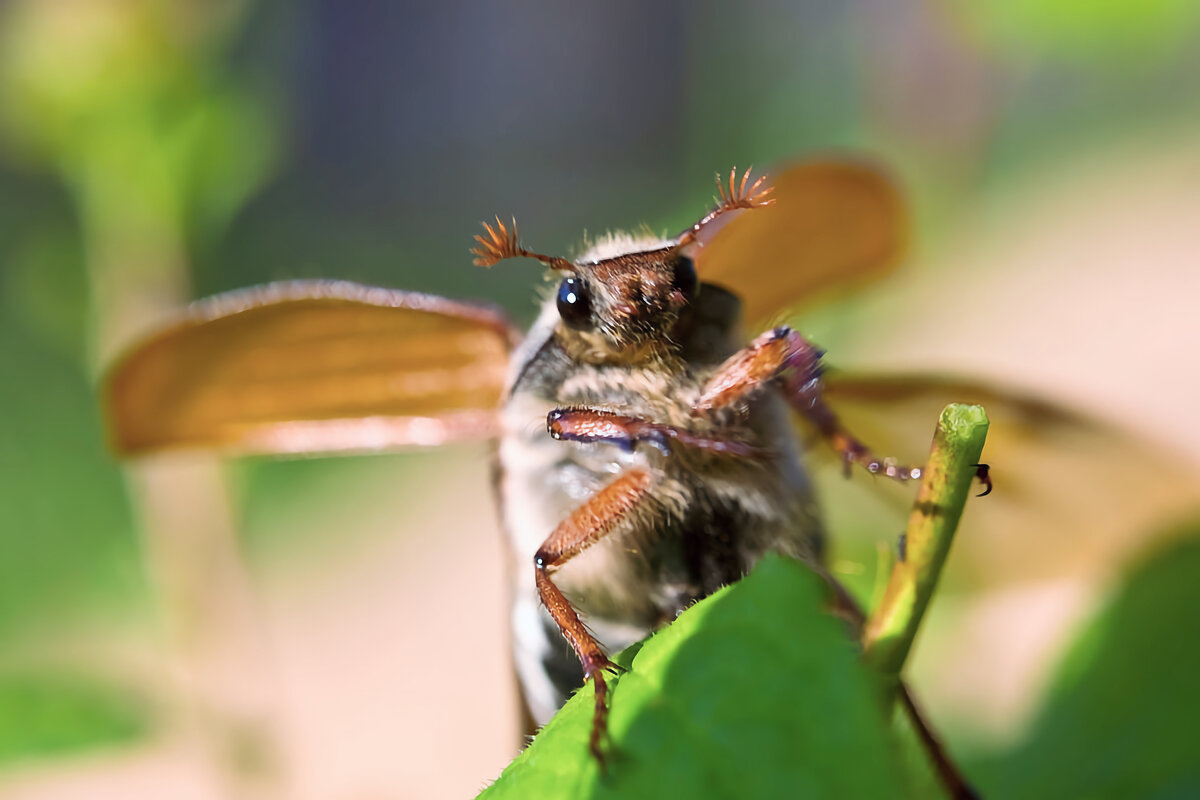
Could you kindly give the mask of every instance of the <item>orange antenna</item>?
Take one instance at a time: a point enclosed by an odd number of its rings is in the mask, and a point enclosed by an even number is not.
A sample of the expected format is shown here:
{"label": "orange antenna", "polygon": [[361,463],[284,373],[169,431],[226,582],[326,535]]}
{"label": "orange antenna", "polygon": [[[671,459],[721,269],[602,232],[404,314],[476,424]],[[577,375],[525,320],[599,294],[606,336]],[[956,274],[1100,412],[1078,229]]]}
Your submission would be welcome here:
{"label": "orange antenna", "polygon": [[737,167],[730,170],[727,187],[719,173],[716,177],[718,192],[715,208],[680,235],[679,245],[686,245],[696,240],[700,231],[722,215],[729,211],[767,206],[775,203],[775,198],[769,196],[774,190],[774,186],[764,185],[767,179],[765,175],[759,177],[751,184],[747,185],[753,168],[748,168],[742,176],[740,184],[737,180]]}
{"label": "orange antenna", "polygon": [[475,257],[473,263],[478,266],[490,267],[501,260],[516,257],[525,257],[537,259],[553,269],[569,271],[574,269],[574,265],[566,258],[547,256],[526,249],[519,244],[515,217],[511,222],[511,228],[505,225],[497,215],[495,229],[488,223],[482,223],[487,235],[479,234],[473,237],[479,244],[470,251]]}

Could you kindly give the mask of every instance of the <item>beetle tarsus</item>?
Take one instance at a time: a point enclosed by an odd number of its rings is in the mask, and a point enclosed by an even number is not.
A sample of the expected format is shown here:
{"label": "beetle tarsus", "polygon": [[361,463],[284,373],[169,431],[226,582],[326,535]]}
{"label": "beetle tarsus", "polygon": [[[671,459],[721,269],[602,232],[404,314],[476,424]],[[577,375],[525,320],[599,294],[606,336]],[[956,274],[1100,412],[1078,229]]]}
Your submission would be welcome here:
{"label": "beetle tarsus", "polygon": [[976,468],[975,476],[983,485],[985,490],[975,496],[980,497],[986,496],[991,493],[994,487],[993,482],[990,476],[990,465],[982,462],[970,465]]}
{"label": "beetle tarsus", "polygon": [[608,686],[602,668],[598,668],[587,676],[593,683],[595,696],[595,706],[591,731],[589,737],[589,751],[596,760],[601,771],[606,773],[608,769],[608,762],[604,747],[604,741],[608,736],[607,720],[609,711],[608,702]]}

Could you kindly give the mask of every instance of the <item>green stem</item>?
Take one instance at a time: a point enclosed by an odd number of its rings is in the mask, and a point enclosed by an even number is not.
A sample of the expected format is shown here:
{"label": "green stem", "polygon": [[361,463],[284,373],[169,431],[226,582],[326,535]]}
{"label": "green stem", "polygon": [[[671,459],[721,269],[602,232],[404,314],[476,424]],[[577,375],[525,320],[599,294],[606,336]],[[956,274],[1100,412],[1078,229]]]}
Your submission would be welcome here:
{"label": "green stem", "polygon": [[975,476],[989,424],[983,406],[952,404],[943,409],[934,437],[932,449],[904,536],[902,555],[895,563],[882,600],[870,617],[863,630],[864,660],[886,677],[898,678],[939,577]]}

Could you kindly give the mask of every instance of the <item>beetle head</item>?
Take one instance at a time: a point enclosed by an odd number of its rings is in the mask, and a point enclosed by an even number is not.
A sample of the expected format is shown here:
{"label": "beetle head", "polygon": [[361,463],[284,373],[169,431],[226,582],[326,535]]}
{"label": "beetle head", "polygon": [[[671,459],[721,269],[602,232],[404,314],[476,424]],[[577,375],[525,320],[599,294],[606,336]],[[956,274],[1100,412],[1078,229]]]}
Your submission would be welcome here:
{"label": "beetle head", "polygon": [[595,361],[633,361],[670,348],[673,342],[672,332],[700,288],[694,263],[675,242],[638,249],[599,259],[581,259],[559,283],[554,300],[560,317],[559,336],[576,355]]}
{"label": "beetle head", "polygon": [[476,235],[477,247],[472,250],[477,265],[488,266],[509,257],[531,257],[564,274],[554,298],[560,318],[557,335],[574,357],[593,363],[632,363],[663,356],[677,346],[672,334],[700,289],[694,258],[719,227],[718,218],[724,223],[734,215],[728,212],[771,204],[771,187],[765,186],[763,176],[748,186],[749,170],[738,185],[736,169],[729,174],[728,189],[718,176],[719,199],[715,208],[673,240],[652,240],[613,235],[594,245],[578,262],[533,252],[520,245],[514,220],[510,227],[497,218],[495,227],[485,223],[486,234]]}

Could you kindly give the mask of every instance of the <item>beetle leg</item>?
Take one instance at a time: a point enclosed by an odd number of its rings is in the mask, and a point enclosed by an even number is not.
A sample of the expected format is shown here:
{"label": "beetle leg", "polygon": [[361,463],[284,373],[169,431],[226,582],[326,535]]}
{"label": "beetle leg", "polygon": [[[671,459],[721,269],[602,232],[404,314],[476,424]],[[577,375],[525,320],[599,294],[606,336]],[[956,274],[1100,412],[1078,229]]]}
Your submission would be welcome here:
{"label": "beetle leg", "polygon": [[609,411],[580,407],[551,410],[547,418],[547,430],[554,439],[586,443],[601,442],[615,445],[630,453],[640,443],[650,444],[665,455],[670,455],[672,443],[698,450],[746,458],[763,456],[763,450],[747,443],[733,439],[699,436],[676,426],[654,423],[636,417],[621,415]]}
{"label": "beetle leg", "polygon": [[981,482],[984,487],[984,491],[977,495],[977,497],[982,497],[991,493],[993,489],[993,482],[990,476],[990,465],[985,463],[972,464],[976,469],[975,477]]}
{"label": "beetle leg", "polygon": [[790,405],[809,420],[842,457],[847,467],[856,463],[873,473],[903,481],[920,477],[922,468],[897,465],[879,458],[842,426],[836,415],[823,399],[821,377],[823,352],[788,327],[781,326],[763,334],[748,346],[728,359],[707,382],[693,412],[702,413],[743,403],[771,383],[780,382]]}
{"label": "beetle leg", "polygon": [[605,762],[600,743],[606,731],[607,711],[607,686],[603,673],[604,669],[616,669],[565,596],[552,580],[552,572],[606,536],[646,497],[654,482],[650,473],[642,469],[631,469],[618,477],[594,494],[561,522],[542,544],[534,558],[536,586],[540,599],[581,662],[585,678],[592,680],[595,688],[595,708],[589,746],[592,753],[603,768]]}

